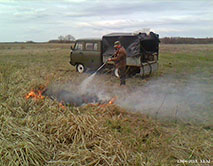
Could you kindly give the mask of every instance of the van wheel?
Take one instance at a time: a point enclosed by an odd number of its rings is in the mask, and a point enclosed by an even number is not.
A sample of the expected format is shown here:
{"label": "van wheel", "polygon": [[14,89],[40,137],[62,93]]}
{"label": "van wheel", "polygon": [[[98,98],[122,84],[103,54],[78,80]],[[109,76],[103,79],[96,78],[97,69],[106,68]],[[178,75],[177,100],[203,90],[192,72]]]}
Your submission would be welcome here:
{"label": "van wheel", "polygon": [[86,69],[83,64],[77,64],[76,67],[76,71],[80,73],[86,72],[85,71]]}

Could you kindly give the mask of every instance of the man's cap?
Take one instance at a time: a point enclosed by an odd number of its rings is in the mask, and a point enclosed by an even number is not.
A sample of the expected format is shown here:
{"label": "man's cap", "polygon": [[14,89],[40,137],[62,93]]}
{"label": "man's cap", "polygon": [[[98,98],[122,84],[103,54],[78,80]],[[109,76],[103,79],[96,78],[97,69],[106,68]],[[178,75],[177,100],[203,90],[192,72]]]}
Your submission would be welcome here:
{"label": "man's cap", "polygon": [[120,45],[121,45],[120,41],[116,41],[115,43],[114,41],[114,47],[116,47]]}

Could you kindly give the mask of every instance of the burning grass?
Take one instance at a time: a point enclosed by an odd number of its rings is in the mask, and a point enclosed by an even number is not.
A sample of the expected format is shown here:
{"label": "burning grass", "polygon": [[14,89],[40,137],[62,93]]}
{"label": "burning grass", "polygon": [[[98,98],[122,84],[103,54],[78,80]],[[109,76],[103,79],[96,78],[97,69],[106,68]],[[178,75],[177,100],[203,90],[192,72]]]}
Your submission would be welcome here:
{"label": "burning grass", "polygon": [[36,91],[35,89],[30,91],[25,97],[27,99],[31,98],[36,99],[43,99],[46,97],[43,95],[46,90],[46,87],[44,85],[40,85],[38,89]]}
{"label": "burning grass", "polygon": [[[43,98],[40,91],[45,90],[39,86],[45,84],[48,77],[55,81],[65,82],[71,79],[78,79],[80,76],[74,72],[70,71],[70,66],[66,66],[64,62],[68,62],[68,57],[61,57],[62,54],[69,55],[69,49],[66,53],[60,46],[46,47],[39,49],[34,44],[35,50],[31,45],[19,50],[17,44],[15,50],[12,49],[0,52],[0,131],[0,165],[176,165],[178,160],[182,159],[189,160],[212,160],[213,147],[212,142],[213,134],[211,126],[198,126],[170,123],[162,123],[154,120],[142,114],[136,113],[130,113],[131,110],[125,110],[112,103],[88,104],[78,107],[69,105],[64,107],[60,106],[58,101],[53,100],[48,97]],[[36,96],[28,94],[32,89],[32,87]],[[114,79],[109,84],[117,83]],[[26,95],[30,95],[26,101],[25,97]],[[51,75],[49,71],[56,74]],[[56,69],[56,65],[60,70]],[[164,60],[163,64],[167,63]]]}

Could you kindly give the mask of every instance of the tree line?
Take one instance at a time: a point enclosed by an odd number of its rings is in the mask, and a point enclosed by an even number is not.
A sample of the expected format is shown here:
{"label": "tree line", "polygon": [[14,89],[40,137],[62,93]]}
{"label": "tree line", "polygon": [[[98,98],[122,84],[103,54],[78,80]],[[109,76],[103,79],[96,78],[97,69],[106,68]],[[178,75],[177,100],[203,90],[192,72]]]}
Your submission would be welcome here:
{"label": "tree line", "polygon": [[52,43],[71,43],[75,41],[75,37],[69,34],[65,36],[60,35],[58,38],[59,39],[50,40],[47,42]]}
{"label": "tree line", "polygon": [[[179,37],[163,37],[165,38],[161,38],[160,40],[162,44],[213,44],[213,38],[195,38]],[[59,39],[50,40],[47,42],[52,43],[74,43],[75,41],[75,37],[69,34],[64,36],[61,35],[57,38]]]}
{"label": "tree line", "polygon": [[213,44],[213,38],[194,38],[178,37],[164,37],[166,38],[162,38],[160,39],[161,43],[166,44]]}

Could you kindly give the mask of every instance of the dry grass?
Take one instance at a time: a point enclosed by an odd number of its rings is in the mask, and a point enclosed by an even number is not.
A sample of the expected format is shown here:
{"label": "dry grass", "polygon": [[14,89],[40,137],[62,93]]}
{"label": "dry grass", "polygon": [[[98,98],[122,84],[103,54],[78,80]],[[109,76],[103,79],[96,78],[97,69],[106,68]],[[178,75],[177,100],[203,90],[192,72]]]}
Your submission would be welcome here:
{"label": "dry grass", "polygon": [[[52,81],[67,82],[65,81],[74,79],[81,80],[87,75],[79,75],[68,65],[69,59],[69,45],[39,45],[26,44],[22,45],[1,45],[0,60],[0,129],[0,165],[151,165],[176,165],[179,159],[191,160],[193,159],[202,160],[212,159],[213,150],[213,132],[211,126],[197,126],[169,123],[164,123],[153,120],[145,115],[134,113],[130,113],[123,109],[115,105],[88,105],[80,107],[67,107],[63,109],[59,106],[58,102],[47,98],[41,100],[25,99],[25,95],[32,89],[37,88],[47,83],[51,84]],[[108,82],[113,85],[119,82],[112,80],[110,75],[106,75]],[[163,66],[168,62],[163,59],[168,57],[162,55],[162,62]],[[160,72],[164,72],[163,68]]]}

